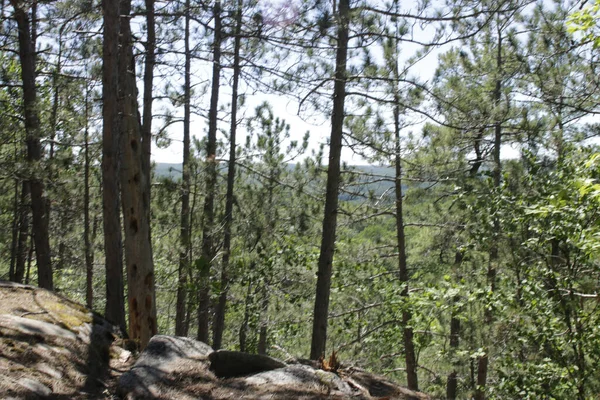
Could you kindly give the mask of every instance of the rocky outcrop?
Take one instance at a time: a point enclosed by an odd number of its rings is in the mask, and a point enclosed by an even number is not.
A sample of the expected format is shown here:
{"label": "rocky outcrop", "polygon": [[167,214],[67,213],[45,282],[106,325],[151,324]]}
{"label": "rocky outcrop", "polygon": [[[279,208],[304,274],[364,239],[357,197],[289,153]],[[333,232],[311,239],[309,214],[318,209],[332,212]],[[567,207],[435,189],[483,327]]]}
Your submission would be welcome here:
{"label": "rocky outcrop", "polygon": [[320,369],[317,362],[300,362],[294,361],[287,363],[267,356],[222,350],[213,352],[207,345],[185,338],[161,336],[155,336],[130,371],[120,378],[118,391],[121,396],[130,399],[234,399],[381,399],[428,399],[425,395],[410,391],[383,378],[356,368],[341,368],[334,372]]}
{"label": "rocky outcrop", "polygon": [[0,281],[0,398],[23,399],[49,398],[54,399],[176,399],[180,400],[273,399],[428,399],[424,394],[412,392],[384,378],[356,368],[345,368],[336,362],[318,362],[306,360],[281,361],[271,357],[223,350],[214,351],[207,345],[189,338],[158,335],[152,338],[146,349],[134,360],[134,355],[119,345],[126,343],[115,328],[100,316],[61,296],[43,289]]}
{"label": "rocky outcrop", "polygon": [[108,391],[112,391],[111,384],[121,368],[127,368],[131,353],[114,344],[119,337],[118,330],[101,317],[82,306],[52,292],[32,286],[0,281],[0,398],[26,399],[41,398],[49,398],[82,399],[99,396]]}

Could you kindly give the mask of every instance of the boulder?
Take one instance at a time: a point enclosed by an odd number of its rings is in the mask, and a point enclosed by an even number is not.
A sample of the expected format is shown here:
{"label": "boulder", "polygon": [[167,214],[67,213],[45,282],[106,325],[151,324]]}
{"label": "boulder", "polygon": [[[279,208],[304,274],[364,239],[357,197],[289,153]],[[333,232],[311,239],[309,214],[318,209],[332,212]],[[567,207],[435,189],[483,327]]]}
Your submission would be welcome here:
{"label": "boulder", "polygon": [[159,392],[157,384],[164,383],[168,376],[173,373],[177,366],[191,360],[199,362],[206,362],[206,356],[213,352],[212,348],[204,343],[185,337],[180,337],[160,335],[155,335],[150,341],[132,368],[120,377],[118,383],[118,389],[119,395],[132,399],[157,398]]}
{"label": "boulder", "polygon": [[214,372],[216,376],[223,378],[238,377],[286,367],[288,365],[283,362],[269,356],[224,350],[220,350],[210,354],[208,357],[210,362],[210,370]]}

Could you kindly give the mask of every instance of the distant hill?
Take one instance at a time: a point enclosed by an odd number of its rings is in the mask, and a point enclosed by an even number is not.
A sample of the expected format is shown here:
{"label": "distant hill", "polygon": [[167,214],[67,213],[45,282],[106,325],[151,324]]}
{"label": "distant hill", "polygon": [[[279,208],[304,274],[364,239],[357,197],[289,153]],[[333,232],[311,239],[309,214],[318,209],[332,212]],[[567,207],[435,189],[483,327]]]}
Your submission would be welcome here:
{"label": "distant hill", "polygon": [[[353,173],[346,175],[347,178],[353,177],[353,183],[346,187],[346,191],[340,194],[340,200],[350,201],[360,196],[369,195],[369,193],[374,196],[379,197],[383,195],[393,195],[393,191],[394,183],[393,178],[395,174],[394,168],[390,167],[378,166],[361,165],[357,166],[347,166]],[[154,163],[154,174],[155,178],[170,178],[175,180],[180,179],[182,167],[180,163]],[[291,170],[295,168],[295,164],[288,164],[288,168]]]}
{"label": "distant hill", "polygon": [[178,163],[154,163],[154,176],[158,178],[167,178],[169,177],[175,179],[180,179],[182,171],[182,164]]}

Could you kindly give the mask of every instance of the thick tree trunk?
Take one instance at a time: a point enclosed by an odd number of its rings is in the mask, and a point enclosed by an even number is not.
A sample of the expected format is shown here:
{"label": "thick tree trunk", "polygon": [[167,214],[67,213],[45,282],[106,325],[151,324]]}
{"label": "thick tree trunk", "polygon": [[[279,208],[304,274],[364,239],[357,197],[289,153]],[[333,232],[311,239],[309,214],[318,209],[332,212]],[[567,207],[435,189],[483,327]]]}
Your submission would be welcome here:
{"label": "thick tree trunk", "polygon": [[222,338],[225,326],[225,317],[228,289],[229,291],[229,279],[228,272],[231,248],[231,233],[233,218],[234,189],[235,177],[236,148],[237,115],[239,78],[241,69],[240,64],[241,32],[242,23],[243,1],[237,0],[236,21],[234,44],[233,77],[232,91],[231,110],[230,143],[227,180],[227,186],[225,212],[223,252],[221,276],[221,282],[219,298],[215,313],[215,320],[213,330],[213,340],[212,347],[216,350],[220,348],[222,343]]}
{"label": "thick tree trunk", "polygon": [[180,246],[176,308],[175,334],[179,336],[185,336],[187,331],[186,324],[187,275],[190,268],[190,174],[189,168],[190,146],[190,126],[191,86],[190,73],[191,63],[190,40],[190,0],[186,0],[185,28],[184,35],[185,55],[184,78],[184,110],[183,133],[182,191],[181,196],[180,235]]}
{"label": "thick tree trunk", "polygon": [[130,338],[139,341],[140,348],[144,349],[152,336],[157,333],[157,318],[156,314],[154,270],[148,214],[147,191],[149,177],[144,169],[144,158],[142,142],[141,127],[137,105],[137,92],[135,74],[135,61],[133,55],[130,25],[131,0],[122,0],[120,14],[121,41],[119,57],[119,91],[122,126],[121,146],[122,152],[121,185],[121,200],[122,204],[125,236],[125,258],[128,281],[129,331]]}
{"label": "thick tree trunk", "polygon": [[333,259],[334,255],[336,236],[340,171],[344,115],[345,90],[347,75],[346,69],[349,35],[349,0],[340,0],[339,4],[337,48],[334,91],[333,98],[332,129],[330,139],[330,148],[327,178],[325,208],[322,229],[322,235],[318,267],[316,293],[313,318],[313,323],[310,358],[316,360],[325,354],[326,347],[329,304]]}
{"label": "thick tree trunk", "polygon": [[34,41],[35,33],[31,30],[29,18],[27,12],[17,0],[11,0],[18,29],[19,53],[21,68],[21,74],[23,86],[23,97],[25,113],[26,144],[27,150],[27,160],[31,168],[30,175],[30,181],[33,234],[36,251],[36,259],[38,270],[38,285],[49,290],[53,290],[53,279],[49,239],[49,219],[45,197],[43,180],[38,176],[40,169],[40,162],[42,158],[41,133],[35,79],[36,75],[35,68],[35,54]]}
{"label": "thick tree trunk", "polygon": [[209,119],[209,124],[207,146],[206,174],[206,189],[203,218],[202,261],[202,267],[207,269],[201,273],[199,285],[198,300],[198,340],[208,343],[209,335],[209,310],[210,302],[209,289],[210,269],[215,256],[214,233],[214,205],[216,186],[216,145],[218,102],[221,66],[221,42],[222,38],[221,15],[221,1],[216,0],[213,9],[214,21],[213,64],[213,70]]}
{"label": "thick tree trunk", "polygon": [[106,296],[105,317],[112,323],[119,326],[123,333],[127,333],[127,327],[125,319],[122,244],[120,213],[119,179],[120,119],[119,115],[118,84],[119,21],[120,5],[119,0],[103,0],[102,5],[104,18],[103,47],[103,117],[102,162],[102,185],[103,219],[106,278]]}

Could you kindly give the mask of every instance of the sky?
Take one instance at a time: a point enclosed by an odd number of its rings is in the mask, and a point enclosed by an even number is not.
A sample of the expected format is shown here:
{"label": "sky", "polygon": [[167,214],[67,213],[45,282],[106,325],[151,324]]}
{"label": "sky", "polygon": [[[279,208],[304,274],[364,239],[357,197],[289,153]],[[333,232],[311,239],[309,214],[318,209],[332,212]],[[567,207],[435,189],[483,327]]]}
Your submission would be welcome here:
{"label": "sky", "polygon": [[[309,148],[303,157],[309,157],[312,151],[317,151],[321,144],[326,144],[330,134],[331,126],[330,120],[325,117],[302,117],[298,115],[298,104],[293,98],[280,95],[264,94],[250,94],[246,96],[245,109],[240,111],[251,116],[255,107],[265,101],[270,103],[276,116],[285,120],[290,126],[290,140],[301,141],[306,131],[310,132]],[[181,163],[182,157],[182,124],[176,124],[168,129],[168,137],[172,140],[170,146],[166,148],[159,148],[153,143],[152,156],[153,161],[160,163]],[[449,49],[452,45],[448,45],[441,49],[436,49],[412,67],[410,71],[417,71],[417,76],[421,82],[430,82],[434,75],[437,65],[438,54]],[[348,148],[344,146],[342,154],[342,161],[350,165],[367,165],[368,161],[355,154]],[[192,120],[191,132],[202,135],[206,134],[207,120],[196,116]],[[231,92],[228,79],[221,79],[220,105],[230,102]],[[402,48],[402,55],[401,64],[414,54],[418,47],[411,44],[404,44]],[[212,68],[209,64],[197,67],[196,72],[201,78],[210,81]],[[518,150],[506,146],[502,151],[504,157],[510,158],[518,156]],[[242,123],[238,129],[238,144],[244,143],[246,133]],[[425,121],[410,128],[413,132],[418,134]],[[417,28],[422,36],[420,40],[426,40],[431,33]],[[328,150],[326,146],[323,161],[327,164]],[[415,3],[414,0],[406,3]],[[156,127],[160,123],[155,123]]]}

